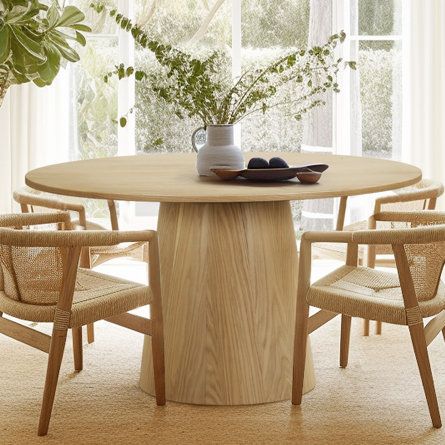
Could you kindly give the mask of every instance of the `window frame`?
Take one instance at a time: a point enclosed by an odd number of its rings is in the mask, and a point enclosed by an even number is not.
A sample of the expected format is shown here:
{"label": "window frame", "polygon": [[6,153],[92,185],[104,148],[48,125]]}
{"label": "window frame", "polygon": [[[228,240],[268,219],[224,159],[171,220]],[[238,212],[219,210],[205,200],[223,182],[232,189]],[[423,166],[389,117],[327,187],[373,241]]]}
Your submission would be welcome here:
{"label": "window frame", "polygon": [[[333,139],[334,153],[339,154],[348,155],[363,156],[362,147],[353,142],[352,128],[351,101],[351,83],[353,74],[350,70],[346,70],[341,76],[340,81],[340,93],[334,96],[333,129]],[[401,42],[402,46],[402,65],[404,64],[405,30],[407,7],[403,3],[401,14],[402,31],[400,34],[384,35],[373,35],[353,34],[351,28],[351,10],[352,0],[333,0],[333,29],[343,29],[346,33],[347,37],[338,54],[346,60],[352,60],[352,52],[353,45],[359,45],[362,41],[377,42],[381,41],[394,42]],[[401,147],[394,149],[393,146],[391,154],[391,159],[399,161],[402,157],[402,151]],[[405,74],[405,70],[402,69],[402,98],[403,96],[403,87]],[[357,22],[360,16],[357,13]],[[402,103],[402,113],[403,115],[403,101]],[[358,22],[356,28],[359,29]],[[404,119],[401,115],[399,119]]]}
{"label": "window frame", "polygon": [[[362,156],[361,144],[355,144],[352,137],[351,88],[352,74],[350,70],[344,70],[339,77],[340,93],[334,95],[333,104],[333,130],[332,151],[336,154]],[[135,155],[137,151],[136,142],[136,118],[135,113],[127,113],[134,107],[136,86],[134,77],[119,80],[118,87],[118,116],[127,115],[127,123],[125,127],[118,126],[118,139],[117,156]],[[345,42],[339,49],[339,56],[347,60],[351,59],[353,45],[357,45],[362,41],[404,41],[403,34],[385,35],[363,35],[351,33],[351,10],[352,0],[332,0],[332,30],[338,30],[343,29],[347,35]],[[232,30],[232,74],[235,79],[241,74],[242,54],[242,0],[231,0],[232,4],[231,24]],[[135,44],[130,34],[119,28],[117,34],[111,34],[118,39],[118,59],[125,64],[134,66],[135,58]],[[144,203],[144,217],[140,216],[135,203],[120,203],[120,214],[126,224],[145,217],[157,215],[158,203]],[[118,9],[129,18],[134,20],[135,0],[118,0]],[[407,9],[403,4],[402,11],[402,31],[404,31]],[[242,127],[238,125],[235,137],[240,144]],[[392,158],[400,159],[402,153],[392,150]],[[103,38],[111,35],[93,34],[91,38]],[[402,42],[402,51],[404,46]]]}

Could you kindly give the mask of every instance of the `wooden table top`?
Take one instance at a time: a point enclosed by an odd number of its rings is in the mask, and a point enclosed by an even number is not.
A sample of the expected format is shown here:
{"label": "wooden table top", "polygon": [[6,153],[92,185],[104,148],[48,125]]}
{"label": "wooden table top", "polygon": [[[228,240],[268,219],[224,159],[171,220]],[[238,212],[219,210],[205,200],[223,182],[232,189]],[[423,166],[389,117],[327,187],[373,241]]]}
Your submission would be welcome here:
{"label": "wooden table top", "polygon": [[417,167],[399,162],[381,159],[311,153],[257,153],[247,152],[245,156],[246,160],[255,156],[266,158],[281,156],[291,165],[325,163],[331,166],[323,174],[318,185],[304,185],[295,180],[278,183],[255,183],[244,180],[225,182],[217,178],[199,177],[195,171],[196,155],[187,153],[175,154],[153,154],[85,160],[47,166],[30,171],[26,176],[26,184],[34,189],[63,195],[90,198],[135,201],[170,202],[251,202],[301,200],[356,195],[378,192],[404,187],[418,182],[421,178],[421,171]]}

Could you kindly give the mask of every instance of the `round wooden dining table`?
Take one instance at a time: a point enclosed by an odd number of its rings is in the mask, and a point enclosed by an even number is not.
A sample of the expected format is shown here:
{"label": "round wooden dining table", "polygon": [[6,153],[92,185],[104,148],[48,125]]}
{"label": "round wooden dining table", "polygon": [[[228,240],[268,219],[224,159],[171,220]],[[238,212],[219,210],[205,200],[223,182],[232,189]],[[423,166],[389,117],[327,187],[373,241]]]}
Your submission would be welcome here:
{"label": "round wooden dining table", "polygon": [[[266,158],[281,155],[292,165],[323,163],[330,165],[317,184],[304,185],[295,180],[276,183],[255,183],[242,179],[225,182],[215,177],[198,177],[195,166],[196,158],[194,154],[154,154],[86,160],[52,165],[30,171],[26,176],[26,184],[35,189],[62,195],[109,200],[160,202],[158,225],[165,338],[166,382],[166,399],[179,402],[209,405],[255,404],[289,399],[291,392],[293,331],[298,273],[298,257],[290,201],[350,196],[392,190],[413,184],[421,180],[421,171],[416,167],[396,161],[336,155],[273,152],[269,153],[246,153],[246,159],[255,156]],[[155,393],[151,369],[151,342],[145,338],[140,385],[146,392]],[[311,390],[315,384],[311,352],[308,347],[304,392]]]}

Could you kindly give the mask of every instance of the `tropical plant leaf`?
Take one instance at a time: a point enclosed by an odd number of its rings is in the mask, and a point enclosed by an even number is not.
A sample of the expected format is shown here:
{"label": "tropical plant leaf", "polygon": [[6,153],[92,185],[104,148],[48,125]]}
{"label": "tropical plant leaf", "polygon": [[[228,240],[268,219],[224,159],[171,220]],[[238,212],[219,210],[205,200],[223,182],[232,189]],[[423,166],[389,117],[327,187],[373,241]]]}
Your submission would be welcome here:
{"label": "tropical plant leaf", "polygon": [[6,16],[6,20],[5,20],[7,24],[13,24],[19,21],[25,16],[28,14],[32,7],[32,3],[27,3],[29,4],[25,6],[17,5],[19,6],[14,6],[12,9],[7,12]]}
{"label": "tropical plant leaf", "polygon": [[77,8],[73,6],[65,7],[59,20],[57,23],[57,27],[69,27],[73,25],[77,24],[81,22],[85,19],[85,15]]}
{"label": "tropical plant leaf", "polygon": [[11,48],[10,31],[9,27],[4,27],[0,32],[0,64],[3,64],[10,56]]}
{"label": "tropical plant leaf", "polygon": [[61,17],[57,7],[57,3],[53,3],[49,9],[46,17],[48,21],[48,25],[50,29],[56,26]]}
{"label": "tropical plant leaf", "polygon": [[85,46],[87,42],[86,41],[86,37],[85,39],[84,35],[79,32],[76,32],[76,36],[75,40],[80,44],[83,46]]}
{"label": "tropical plant leaf", "polygon": [[47,62],[39,66],[38,73],[41,80],[47,85],[51,84],[58,73],[60,69],[61,61],[61,56],[58,50],[54,46],[50,44],[46,44],[44,48],[47,58]]}
{"label": "tropical plant leaf", "polygon": [[78,53],[72,48],[68,44],[65,40],[54,32],[48,35],[49,40],[51,41],[60,53],[64,58],[71,62],[76,62],[80,60]]}
{"label": "tropical plant leaf", "polygon": [[83,32],[90,32],[92,31],[90,27],[86,25],[82,24],[75,24],[71,26],[72,29]]}
{"label": "tropical plant leaf", "polygon": [[16,26],[11,26],[10,28],[16,40],[25,51],[31,56],[40,62],[45,62],[46,58],[42,51],[42,47],[40,45],[30,38]]}

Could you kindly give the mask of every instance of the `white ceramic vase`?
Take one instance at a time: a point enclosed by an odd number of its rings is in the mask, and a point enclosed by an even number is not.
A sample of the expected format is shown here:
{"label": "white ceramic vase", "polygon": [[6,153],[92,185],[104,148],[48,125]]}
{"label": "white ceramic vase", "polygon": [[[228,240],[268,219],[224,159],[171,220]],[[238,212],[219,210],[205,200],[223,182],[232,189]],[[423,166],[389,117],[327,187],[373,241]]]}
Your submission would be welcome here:
{"label": "white ceramic vase", "polygon": [[206,129],[206,143],[198,150],[196,146],[195,137],[196,133],[204,128],[196,129],[192,136],[192,144],[197,154],[197,171],[200,176],[212,176],[215,174],[209,169],[216,168],[244,169],[244,159],[240,148],[234,144],[234,125],[209,125]]}

